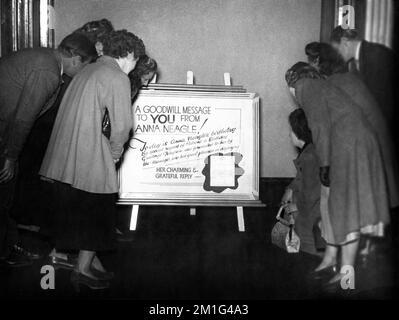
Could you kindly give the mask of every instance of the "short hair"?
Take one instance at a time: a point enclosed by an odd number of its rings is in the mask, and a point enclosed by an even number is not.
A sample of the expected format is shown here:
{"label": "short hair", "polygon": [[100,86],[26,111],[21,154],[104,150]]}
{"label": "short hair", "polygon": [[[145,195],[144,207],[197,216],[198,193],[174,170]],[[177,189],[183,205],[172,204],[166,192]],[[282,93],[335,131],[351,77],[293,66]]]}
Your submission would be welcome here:
{"label": "short hair", "polygon": [[96,20],[88,22],[81,27],[74,31],[74,33],[79,33],[83,34],[89,38],[91,42],[95,45],[98,42],[102,42],[102,39],[105,35],[114,30],[114,28],[112,24],[109,20],[105,19],[100,19],[102,20]]}
{"label": "short hair", "polygon": [[306,45],[305,52],[308,56],[309,60],[313,62],[318,59],[318,64],[319,72],[324,75],[329,76],[335,73],[340,73],[347,72],[347,65],[338,51],[334,49],[331,45],[327,43],[317,42],[313,42]]}
{"label": "short hair", "polygon": [[80,56],[82,61],[83,62],[90,61],[88,62],[94,61],[97,57],[97,53],[95,48],[92,43],[87,37],[82,34],[72,33],[63,39],[58,47],[58,51],[65,56],[70,57],[76,56]]}
{"label": "short hair", "polygon": [[124,30],[113,31],[107,34],[103,39],[103,54],[116,58],[121,58],[126,57],[130,53],[134,53],[135,58],[139,58],[145,55],[145,48],[144,44],[142,40],[132,33],[124,29]]}
{"label": "short hair", "polygon": [[285,77],[287,83],[289,87],[294,87],[295,83],[299,80],[303,78],[318,79],[322,78],[322,76],[317,69],[304,62],[298,62],[295,64],[286,72]]}
{"label": "short hair", "polygon": [[293,132],[294,132],[298,139],[302,140],[306,143],[312,143],[312,133],[308,125],[307,119],[304,111],[302,108],[298,108],[291,112],[289,116],[289,122]]}
{"label": "short hair", "polygon": [[309,60],[313,62],[314,61],[318,59],[320,54],[320,49],[321,43],[319,42],[310,42],[312,43],[308,43],[305,47],[305,54],[308,56]]}
{"label": "short hair", "polygon": [[357,30],[355,29],[351,29],[347,28],[347,29],[342,28],[342,26],[337,26],[332,32],[330,37],[330,41],[340,43],[342,38],[346,38],[350,40],[359,40],[359,36]]}

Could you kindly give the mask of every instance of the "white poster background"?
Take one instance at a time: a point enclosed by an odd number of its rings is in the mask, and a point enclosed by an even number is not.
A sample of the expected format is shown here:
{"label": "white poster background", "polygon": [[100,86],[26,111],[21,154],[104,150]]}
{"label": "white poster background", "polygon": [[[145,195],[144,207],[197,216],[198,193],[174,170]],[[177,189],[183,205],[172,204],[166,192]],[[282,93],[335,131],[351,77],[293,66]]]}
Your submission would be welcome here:
{"label": "white poster background", "polygon": [[[254,196],[254,187],[257,183],[256,155],[256,110],[254,106],[254,99],[247,96],[242,97],[207,95],[185,96],[180,93],[163,95],[156,93],[140,94],[133,107],[134,111],[134,137],[130,142],[130,146],[126,152],[119,173],[121,199],[207,199],[252,200]],[[209,155],[221,153],[228,155],[232,152],[240,153],[243,157],[239,165],[244,170],[244,174],[238,178],[238,189],[227,188],[220,193],[204,190],[205,176],[201,173],[206,165],[205,161]],[[209,111],[209,114],[190,114],[186,112],[195,110],[186,107],[199,107]],[[157,109],[150,107],[169,107],[169,112],[163,113],[151,112]],[[186,130],[167,132],[171,128],[177,126]],[[234,186],[230,179],[227,184]],[[156,132],[149,130],[156,128]]]}

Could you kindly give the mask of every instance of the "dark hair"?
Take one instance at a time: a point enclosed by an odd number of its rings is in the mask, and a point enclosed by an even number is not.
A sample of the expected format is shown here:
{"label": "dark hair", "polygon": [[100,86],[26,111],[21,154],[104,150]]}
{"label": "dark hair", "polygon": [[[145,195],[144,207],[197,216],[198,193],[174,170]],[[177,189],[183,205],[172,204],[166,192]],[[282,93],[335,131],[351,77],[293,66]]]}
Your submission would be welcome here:
{"label": "dark hair", "polygon": [[143,41],[135,35],[131,33],[124,29],[124,30],[113,31],[104,36],[103,41],[103,50],[104,54],[116,58],[121,58],[126,57],[130,53],[134,53],[135,58],[139,58],[145,54],[145,47]]}
{"label": "dark hair", "polygon": [[145,56],[140,57],[134,69],[128,75],[131,83],[132,97],[133,100],[135,94],[142,86],[141,80],[142,76],[143,76],[152,72],[156,73],[157,69],[157,62],[153,59],[147,56],[147,55],[143,55]]}
{"label": "dark hair", "polygon": [[312,43],[308,43],[305,47],[305,53],[308,57],[308,59],[312,62],[316,60],[319,56],[320,50],[320,43],[318,42],[310,42]]}
{"label": "dark hair", "polygon": [[318,59],[318,64],[319,72],[324,75],[329,76],[335,73],[340,73],[348,71],[347,66],[341,55],[328,43],[313,42],[306,45],[305,49],[305,53],[308,55],[309,61],[316,62]]}
{"label": "dark hair", "polygon": [[342,38],[346,38],[350,40],[357,40],[359,39],[357,30],[355,29],[345,29],[341,27],[343,26],[337,26],[332,32],[331,34],[330,41],[340,43]]}
{"label": "dark hair", "polygon": [[88,37],[93,44],[94,46],[98,41],[102,42],[102,39],[105,35],[114,30],[114,28],[112,24],[109,20],[105,19],[100,19],[102,20],[97,20],[88,22],[81,27],[74,31],[74,33],[79,33],[83,34]]}
{"label": "dark hair", "polygon": [[79,56],[81,57],[82,62],[91,61],[95,60],[97,57],[97,53],[95,48],[89,39],[82,34],[74,33],[65,37],[62,41],[58,47],[59,52],[64,55],[68,57]]}
{"label": "dark hair", "polygon": [[322,76],[318,71],[318,70],[311,66],[307,63],[303,62],[298,62],[292,66],[285,74],[285,78],[289,87],[293,87],[297,81],[303,78],[319,79],[323,77]]}
{"label": "dark hair", "polygon": [[306,143],[312,143],[312,134],[310,129],[308,125],[307,119],[303,109],[299,108],[290,113],[289,118],[289,122],[292,129],[292,130],[298,138]]}

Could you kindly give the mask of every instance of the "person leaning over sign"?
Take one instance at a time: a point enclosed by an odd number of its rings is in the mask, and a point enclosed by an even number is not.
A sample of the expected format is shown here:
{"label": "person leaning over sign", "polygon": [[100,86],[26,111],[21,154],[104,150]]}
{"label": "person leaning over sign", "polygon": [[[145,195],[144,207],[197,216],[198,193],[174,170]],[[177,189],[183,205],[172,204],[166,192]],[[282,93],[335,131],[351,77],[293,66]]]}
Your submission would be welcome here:
{"label": "person leaning over sign", "polygon": [[134,70],[129,73],[129,77],[131,84],[131,92],[132,102],[134,102],[141,87],[148,86],[148,84],[152,79],[157,71],[157,62],[153,59],[145,55],[139,59],[136,66]]}
{"label": "person leaning over sign", "polygon": [[53,106],[62,82],[61,78],[62,74],[67,74],[71,77],[75,76],[81,69],[95,58],[96,54],[95,50],[88,38],[82,35],[69,35],[62,40],[57,50],[46,48],[33,48],[21,50],[0,58],[0,262],[4,261],[9,266],[19,266],[29,264],[32,257],[37,259],[38,255],[29,253],[18,245],[18,234],[15,221],[10,217],[10,212],[13,202],[18,175],[18,163],[28,137],[36,121]]}
{"label": "person leaning over sign", "polygon": [[[385,178],[383,162],[376,134],[359,107],[346,92],[332,85],[321,77],[318,71],[306,63],[298,62],[287,71],[286,76],[287,83],[297,102],[305,112],[314,140],[316,152],[320,162],[320,181],[322,185],[322,190],[329,187],[328,210],[321,210],[324,233],[323,236],[328,244],[322,261],[313,274],[317,278],[323,273],[332,274],[326,270],[332,270],[337,262],[337,250],[341,249],[341,268],[339,273],[332,276],[327,285],[337,289],[348,268],[354,268],[360,235],[365,234],[376,236],[383,236],[385,227],[389,222],[389,216],[388,193]],[[328,223],[325,218],[329,219]]]}
{"label": "person leaning over sign", "polygon": [[[79,250],[78,261],[70,279],[78,290],[80,283],[92,289],[103,289],[108,287],[114,274],[105,270],[95,252],[114,249],[114,237],[116,209],[115,201],[118,190],[117,175],[115,167],[123,152],[123,147],[133,126],[133,117],[131,103],[130,83],[127,75],[135,66],[138,59],[145,54],[144,44],[137,36],[124,30],[110,32],[103,40],[103,56],[98,59],[96,63],[90,65],[72,81],[62,101],[40,172],[41,175],[56,181],[54,185],[57,204],[56,233],[56,250]],[[102,123],[105,112],[108,111],[111,128],[109,139],[102,133]]]}

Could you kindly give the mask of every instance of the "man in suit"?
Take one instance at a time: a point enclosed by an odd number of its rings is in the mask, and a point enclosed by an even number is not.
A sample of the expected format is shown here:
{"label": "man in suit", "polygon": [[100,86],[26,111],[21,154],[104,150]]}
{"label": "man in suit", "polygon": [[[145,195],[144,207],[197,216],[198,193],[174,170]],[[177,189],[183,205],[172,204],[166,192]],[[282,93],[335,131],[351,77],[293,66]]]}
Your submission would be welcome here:
{"label": "man in suit", "polygon": [[393,128],[396,112],[394,108],[395,100],[394,78],[395,66],[395,56],[392,50],[378,43],[373,43],[360,39],[355,29],[345,29],[338,25],[333,31],[331,35],[331,45],[338,50],[341,55],[348,64],[350,70],[359,74],[377,101],[381,110],[392,129]]}
{"label": "man in suit", "polygon": [[10,211],[15,190],[15,185],[18,168],[18,160],[26,140],[36,120],[50,108],[56,100],[61,83],[61,77],[63,73],[72,77],[76,74],[87,64],[97,57],[95,48],[88,38],[80,34],[73,34],[66,37],[61,43],[57,50],[46,48],[25,49],[7,56],[0,58],[0,259],[10,266],[14,266],[30,264],[30,259],[37,257],[18,246],[18,235],[15,222],[10,216]]}

